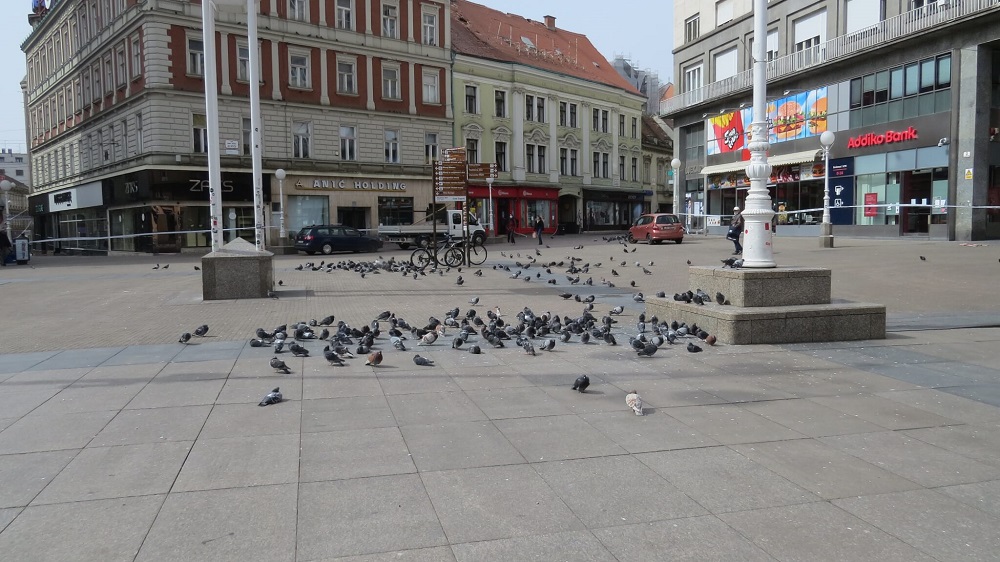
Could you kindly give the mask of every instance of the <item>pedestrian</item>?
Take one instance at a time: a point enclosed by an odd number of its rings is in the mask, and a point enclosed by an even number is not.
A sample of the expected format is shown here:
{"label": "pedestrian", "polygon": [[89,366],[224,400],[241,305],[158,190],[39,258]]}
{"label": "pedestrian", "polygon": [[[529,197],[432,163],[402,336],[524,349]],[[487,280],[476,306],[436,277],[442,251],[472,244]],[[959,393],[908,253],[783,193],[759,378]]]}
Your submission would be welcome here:
{"label": "pedestrian", "polygon": [[515,219],[512,214],[507,221],[507,239],[510,244],[515,244],[515,233],[517,224]]}
{"label": "pedestrian", "polygon": [[731,221],[729,230],[727,234],[727,239],[733,241],[735,248],[733,255],[741,255],[743,250],[740,240],[744,225],[744,220],[741,214],[741,210],[738,206],[733,208],[734,214]]}
{"label": "pedestrian", "polygon": [[5,230],[0,230],[0,265],[5,266],[7,265],[7,259],[12,250],[12,245],[10,240],[7,235]]}
{"label": "pedestrian", "polygon": [[543,221],[541,217],[537,216],[535,221],[534,228],[539,245],[542,245],[542,236],[545,226]]}

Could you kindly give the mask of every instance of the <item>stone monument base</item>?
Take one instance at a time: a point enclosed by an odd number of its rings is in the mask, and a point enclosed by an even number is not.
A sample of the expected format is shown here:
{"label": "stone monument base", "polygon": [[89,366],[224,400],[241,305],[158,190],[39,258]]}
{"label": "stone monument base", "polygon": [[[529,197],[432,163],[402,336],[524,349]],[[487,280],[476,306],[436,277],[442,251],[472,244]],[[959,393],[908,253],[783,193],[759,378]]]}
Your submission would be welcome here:
{"label": "stone monument base", "polygon": [[718,291],[731,304],[721,306],[713,300],[703,305],[675,301],[671,298],[646,298],[647,315],[655,315],[662,320],[696,324],[717,338],[720,343],[741,345],[884,339],[886,327],[885,305],[847,302],[832,303],[830,297],[831,271],[819,268],[726,269],[719,267],[690,267],[689,280],[691,290],[701,289],[714,299]]}
{"label": "stone monument base", "polygon": [[273,287],[273,253],[265,251],[259,253],[253,243],[237,238],[216,251],[202,257],[203,300],[266,298]]}

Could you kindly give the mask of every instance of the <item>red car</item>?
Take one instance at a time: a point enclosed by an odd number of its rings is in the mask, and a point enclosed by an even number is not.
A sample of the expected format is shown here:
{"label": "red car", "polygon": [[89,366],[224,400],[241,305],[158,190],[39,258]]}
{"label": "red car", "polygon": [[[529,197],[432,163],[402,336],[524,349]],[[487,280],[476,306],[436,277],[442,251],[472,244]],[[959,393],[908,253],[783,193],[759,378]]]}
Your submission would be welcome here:
{"label": "red car", "polygon": [[643,240],[651,244],[658,244],[665,240],[672,240],[678,244],[682,243],[685,231],[682,223],[676,215],[666,213],[644,214],[638,218],[630,229],[628,235],[629,241],[633,243]]}

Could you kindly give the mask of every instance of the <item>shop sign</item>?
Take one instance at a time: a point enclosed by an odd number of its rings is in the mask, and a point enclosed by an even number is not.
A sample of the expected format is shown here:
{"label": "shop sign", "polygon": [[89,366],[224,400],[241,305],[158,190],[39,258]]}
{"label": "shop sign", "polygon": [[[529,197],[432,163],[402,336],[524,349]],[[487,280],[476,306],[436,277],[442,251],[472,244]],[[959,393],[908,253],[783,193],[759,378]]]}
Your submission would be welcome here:
{"label": "shop sign", "polygon": [[883,134],[869,133],[855,137],[849,139],[847,147],[849,149],[883,145],[918,139],[918,131],[913,127],[908,127],[905,131],[898,131],[888,130]]}
{"label": "shop sign", "polygon": [[390,181],[378,181],[346,179],[314,179],[310,184],[305,184],[300,180],[296,182],[295,187],[299,189],[340,190],[373,191],[406,191],[406,182]]}

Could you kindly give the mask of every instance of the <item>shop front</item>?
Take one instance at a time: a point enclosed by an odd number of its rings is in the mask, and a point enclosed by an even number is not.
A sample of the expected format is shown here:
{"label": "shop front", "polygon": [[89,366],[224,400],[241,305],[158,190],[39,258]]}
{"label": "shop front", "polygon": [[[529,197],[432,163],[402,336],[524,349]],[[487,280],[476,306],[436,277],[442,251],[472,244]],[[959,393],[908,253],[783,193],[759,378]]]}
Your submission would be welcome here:
{"label": "shop front", "polygon": [[37,250],[58,252],[65,251],[105,253],[108,248],[108,227],[104,194],[101,182],[91,182],[70,188],[33,196],[29,198],[29,207],[35,219],[35,240],[42,244]]}
{"label": "shop front", "polygon": [[294,175],[290,171],[282,183],[272,176],[271,182],[272,210],[272,227],[269,232],[269,239],[277,240],[278,232],[274,227],[280,224],[281,212],[280,199],[282,192],[285,198],[285,224],[289,245],[301,227],[318,224],[342,224],[364,230],[372,230],[381,225],[393,225],[408,224],[424,219],[431,211],[433,191],[431,179],[427,177],[315,175]]}
{"label": "shop front", "polygon": [[516,233],[528,235],[532,232],[535,219],[540,216],[545,224],[545,232],[551,234],[557,231],[560,219],[558,209],[559,189],[550,187],[515,187],[494,185],[492,189],[493,209],[493,217],[489,217],[490,194],[487,186],[468,186],[468,203],[470,211],[479,218],[481,223],[489,223],[491,218],[495,219],[497,236],[506,236],[512,218]]}
{"label": "shop front", "polygon": [[644,213],[649,212],[649,203],[646,199],[643,191],[605,190],[584,188],[584,230],[627,230],[635,220]]}

